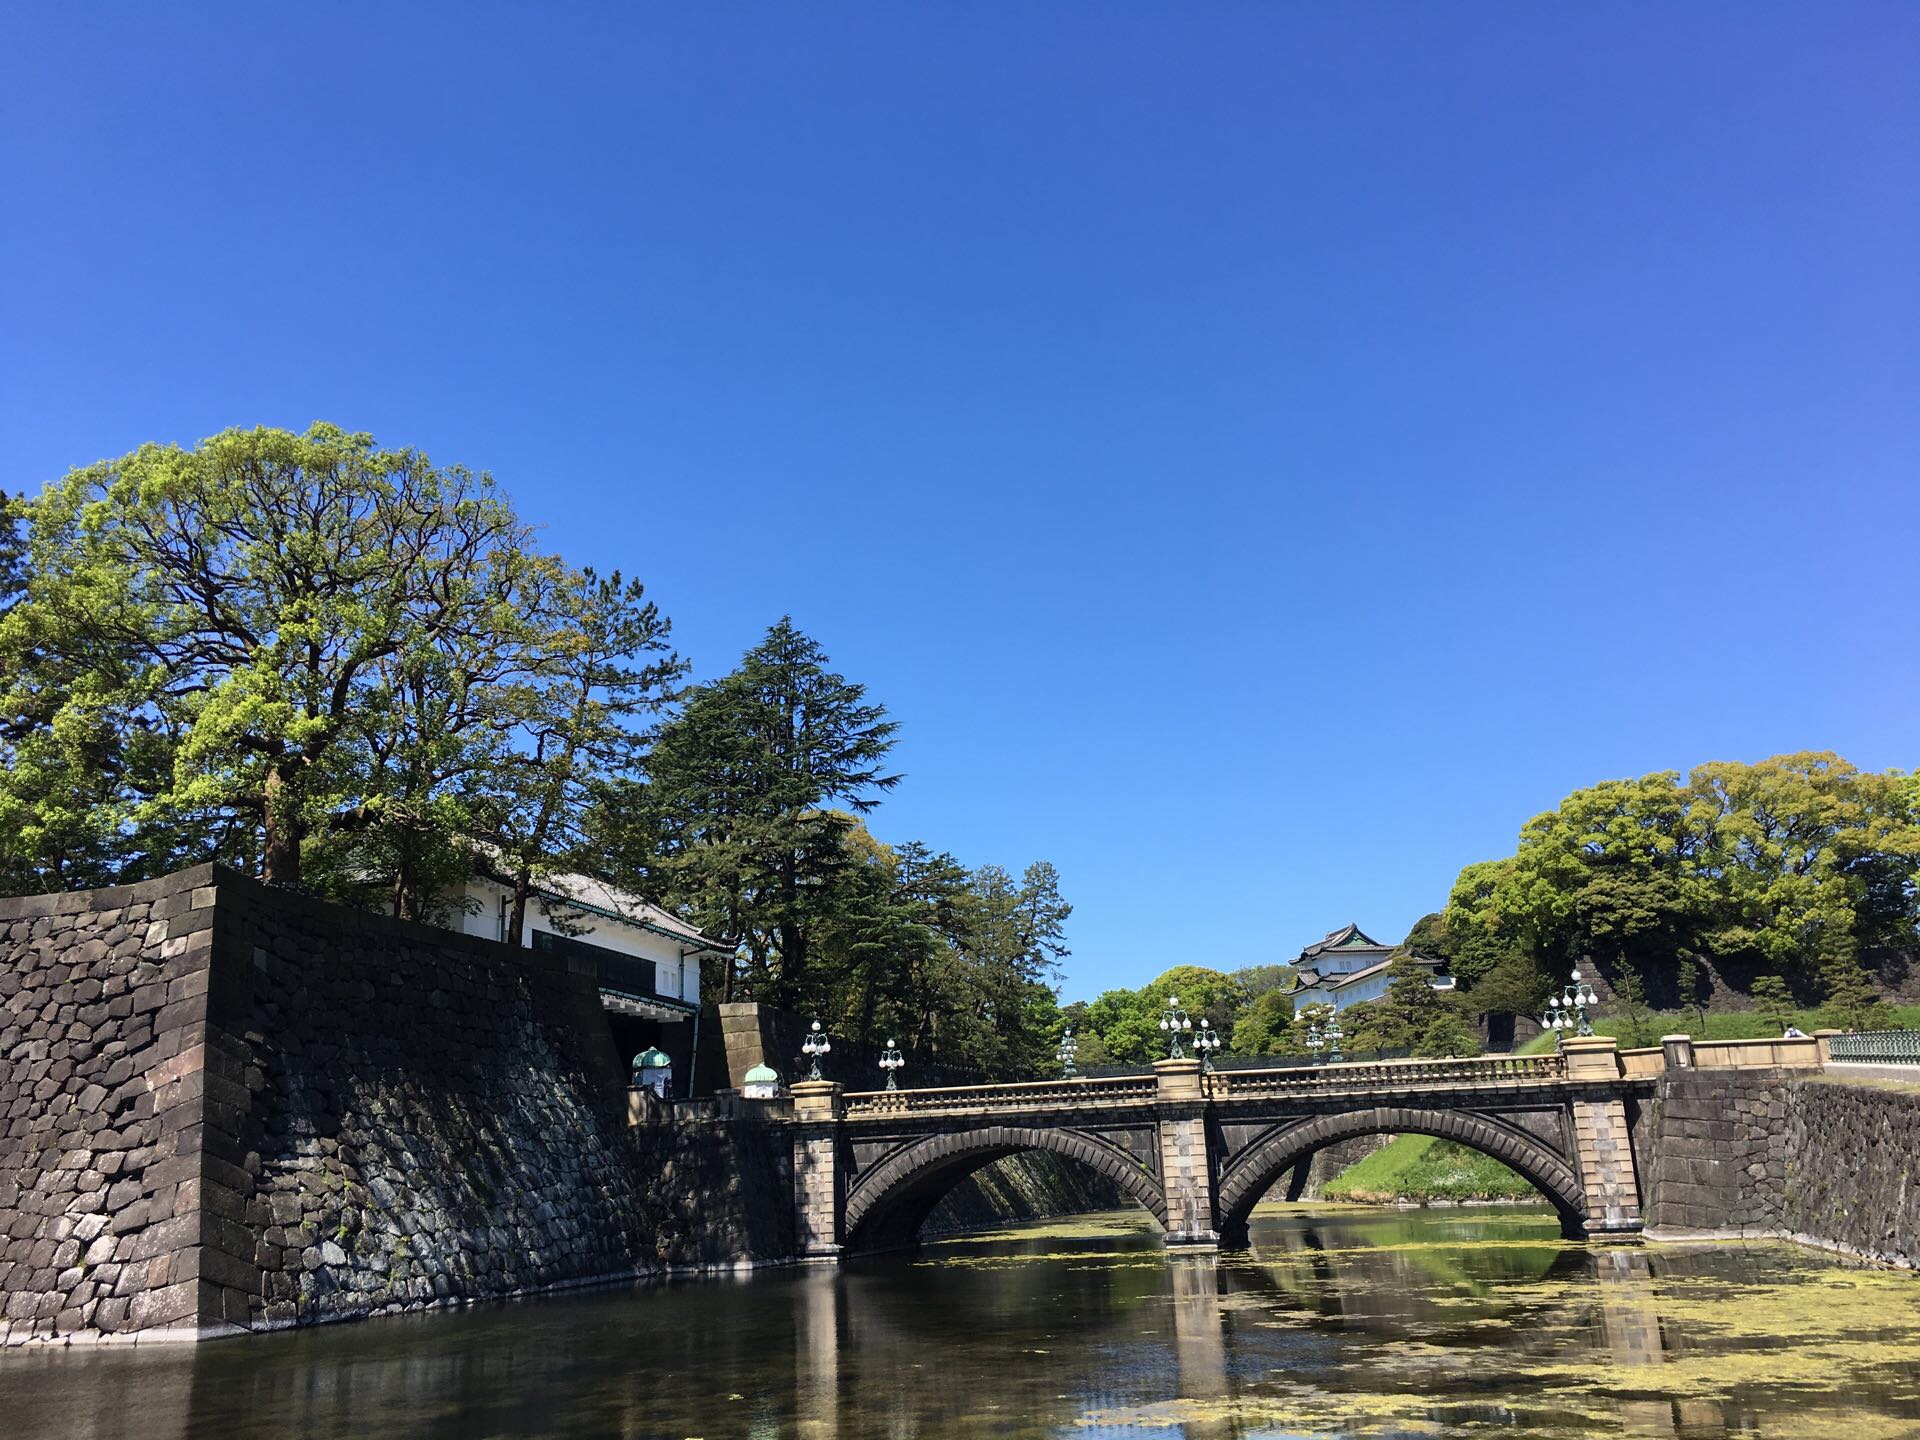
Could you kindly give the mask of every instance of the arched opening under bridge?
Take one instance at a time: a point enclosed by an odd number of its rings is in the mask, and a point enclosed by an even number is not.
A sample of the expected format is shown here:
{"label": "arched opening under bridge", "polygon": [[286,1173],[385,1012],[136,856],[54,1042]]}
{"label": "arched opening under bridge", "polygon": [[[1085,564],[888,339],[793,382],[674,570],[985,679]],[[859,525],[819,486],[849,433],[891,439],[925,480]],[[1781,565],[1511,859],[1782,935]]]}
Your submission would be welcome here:
{"label": "arched opening under bridge", "polygon": [[966,1177],[994,1161],[1024,1150],[1045,1150],[1106,1177],[1165,1227],[1165,1206],[1159,1183],[1134,1157],[1105,1140],[1072,1130],[1010,1126],[993,1126],[925,1137],[901,1147],[859,1178],[846,1197],[842,1225],[849,1251],[877,1251],[916,1244],[922,1226],[942,1199]]}
{"label": "arched opening under bridge", "polygon": [[1527,1181],[1557,1212],[1563,1233],[1574,1238],[1585,1234],[1586,1201],[1581,1181],[1570,1163],[1538,1137],[1510,1121],[1470,1112],[1397,1108],[1390,1122],[1372,1110],[1323,1115],[1279,1126],[1244,1150],[1219,1178],[1214,1199],[1222,1245],[1245,1247],[1251,1213],[1277,1180],[1309,1161],[1317,1151],[1342,1141],[1368,1135],[1423,1134],[1457,1142],[1497,1160]]}

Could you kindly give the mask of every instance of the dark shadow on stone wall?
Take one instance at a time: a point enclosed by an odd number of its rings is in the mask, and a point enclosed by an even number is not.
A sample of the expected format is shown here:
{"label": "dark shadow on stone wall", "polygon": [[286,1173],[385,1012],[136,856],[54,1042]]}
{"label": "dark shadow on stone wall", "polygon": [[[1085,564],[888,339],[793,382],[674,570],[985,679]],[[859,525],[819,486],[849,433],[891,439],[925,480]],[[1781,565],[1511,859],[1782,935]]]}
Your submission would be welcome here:
{"label": "dark shadow on stone wall", "polygon": [[1090,1168],[1047,1150],[1030,1150],[996,1159],[960,1180],[936,1205],[919,1231],[924,1236],[950,1235],[1026,1221],[1136,1207],[1136,1202],[1116,1182]]}

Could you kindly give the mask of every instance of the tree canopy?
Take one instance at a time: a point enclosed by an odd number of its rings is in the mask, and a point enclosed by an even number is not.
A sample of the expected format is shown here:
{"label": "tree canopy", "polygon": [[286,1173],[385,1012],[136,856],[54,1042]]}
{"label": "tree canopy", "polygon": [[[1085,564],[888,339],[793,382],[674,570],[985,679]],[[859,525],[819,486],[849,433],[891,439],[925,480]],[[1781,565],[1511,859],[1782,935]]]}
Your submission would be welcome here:
{"label": "tree canopy", "polygon": [[1819,999],[1863,984],[1863,966],[1878,950],[1911,948],[1919,919],[1913,874],[1920,863],[1920,817],[1911,776],[1862,772],[1831,752],[1804,752],[1753,763],[1702,764],[1684,778],[1668,771],[1584,788],[1524,826],[1514,855],[1464,867],[1439,918],[1423,923],[1426,946],[1446,957],[1480,1009],[1530,1009],[1576,963],[1590,958],[1610,977],[1628,976],[1650,1003],[1668,1006],[1692,1002],[1702,959],[1744,984],[1759,974],[1776,976],[1796,994]]}
{"label": "tree canopy", "polygon": [[667,625],[633,584],[600,579],[542,552],[492,479],[320,423],[303,434],[265,428],[222,432],[191,449],[157,444],[80,470],[8,508],[19,561],[0,575],[9,588],[0,630],[5,778],[0,781],[0,862],[13,889],[100,884],[214,856],[258,870],[267,881],[337,893],[376,888],[409,915],[450,868],[449,843],[526,830],[515,811],[579,812],[586,773],[640,736],[640,718],[669,699],[681,663],[666,650]]}

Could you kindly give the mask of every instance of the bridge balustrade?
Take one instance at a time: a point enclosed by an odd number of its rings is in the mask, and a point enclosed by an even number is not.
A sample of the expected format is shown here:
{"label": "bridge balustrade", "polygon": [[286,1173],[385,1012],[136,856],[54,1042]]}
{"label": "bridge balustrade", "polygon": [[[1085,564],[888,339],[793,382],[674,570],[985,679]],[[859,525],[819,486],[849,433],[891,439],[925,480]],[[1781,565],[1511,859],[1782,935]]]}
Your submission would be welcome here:
{"label": "bridge balustrade", "polygon": [[1920,1031],[1884,1031],[1833,1035],[1829,1040],[1831,1058],[1834,1062],[1892,1064],[1920,1066]]}
{"label": "bridge balustrade", "polygon": [[[1326,1091],[1422,1085],[1473,1086],[1552,1083],[1567,1078],[1564,1055],[1548,1055],[1337,1063],[1280,1069],[1219,1071],[1205,1076],[1205,1092],[1210,1099],[1248,1098]],[[994,1112],[1062,1108],[1102,1108],[1150,1103],[1158,1097],[1158,1082],[1153,1075],[1070,1079],[990,1085],[856,1092],[844,1097],[847,1118]]]}
{"label": "bridge balustrade", "polygon": [[1566,1078],[1565,1058],[1559,1054],[1529,1056],[1502,1056],[1436,1060],[1418,1060],[1330,1064],[1305,1069],[1217,1072],[1209,1077],[1211,1098],[1265,1096],[1329,1090],[1427,1085],[1473,1086],[1552,1083]]}
{"label": "bridge balustrade", "polygon": [[849,1093],[845,1098],[845,1114],[849,1119],[862,1117],[1012,1111],[1061,1108],[1102,1108],[1153,1103],[1158,1093],[1158,1080],[1152,1075],[1065,1079],[1054,1081]]}

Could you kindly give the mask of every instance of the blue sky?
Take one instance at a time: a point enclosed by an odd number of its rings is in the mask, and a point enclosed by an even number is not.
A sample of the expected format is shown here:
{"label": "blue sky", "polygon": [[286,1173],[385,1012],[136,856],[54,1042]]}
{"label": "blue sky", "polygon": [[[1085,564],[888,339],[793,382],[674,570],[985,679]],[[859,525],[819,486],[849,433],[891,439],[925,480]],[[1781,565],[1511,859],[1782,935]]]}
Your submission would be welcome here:
{"label": "blue sky", "polygon": [[1386,939],[1441,902],[1460,865],[1507,851],[1524,820],[1595,779],[1822,747],[1870,767],[1916,764],[1915,550],[1920,537],[1920,9],[1908,5],[880,4],[873,5],[23,6],[0,53],[0,485],[18,489],[150,439],[192,440],[231,424],[335,422],[495,472],[567,557],[642,575],[702,676],[720,672],[787,611],[902,721],[902,785],[872,820],[882,839],[923,838],[974,863],[1053,859],[1074,904],[1067,995],[1141,982],[1172,963],[1265,963],[1350,919]]}

